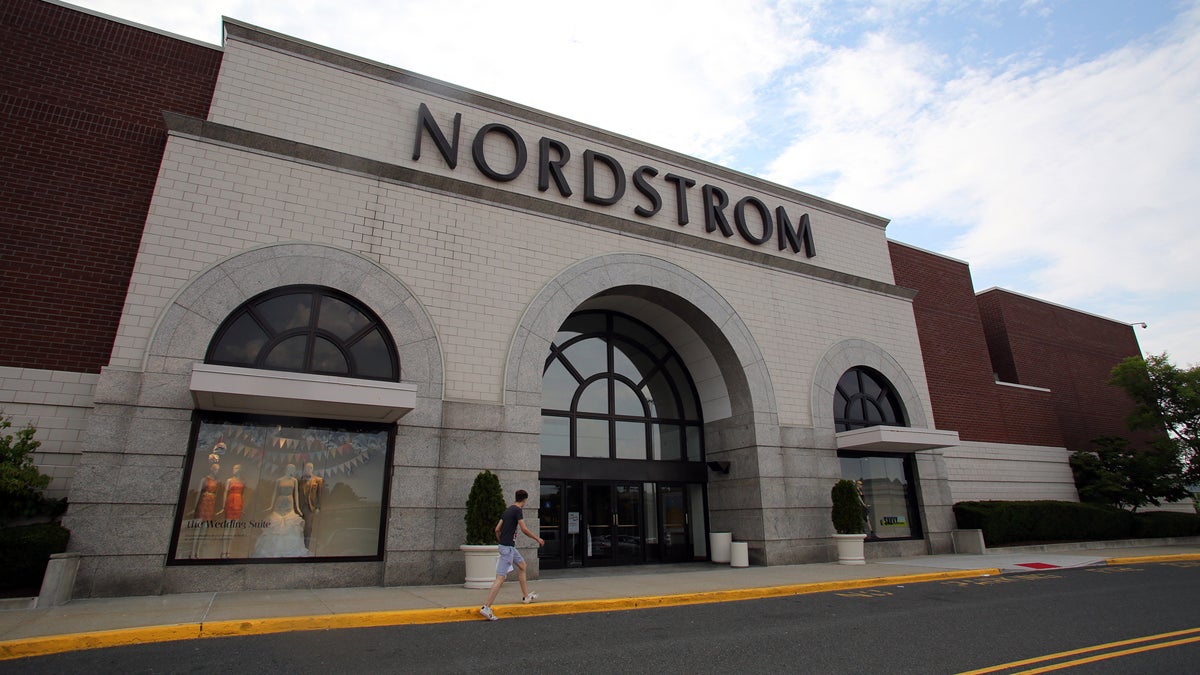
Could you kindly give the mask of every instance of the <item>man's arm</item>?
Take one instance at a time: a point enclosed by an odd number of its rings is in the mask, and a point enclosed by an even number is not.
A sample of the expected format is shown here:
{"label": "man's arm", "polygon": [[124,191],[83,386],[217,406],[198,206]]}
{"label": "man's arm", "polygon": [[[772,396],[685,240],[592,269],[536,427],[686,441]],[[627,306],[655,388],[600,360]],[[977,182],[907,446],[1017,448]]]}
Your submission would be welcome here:
{"label": "man's arm", "polygon": [[500,533],[503,522],[503,518],[497,522],[497,523],[494,529],[495,537],[497,541],[499,541]]}
{"label": "man's arm", "polygon": [[531,532],[527,527],[522,518],[518,524],[520,529],[525,535],[538,542],[539,547],[544,545],[544,540],[539,537]]}

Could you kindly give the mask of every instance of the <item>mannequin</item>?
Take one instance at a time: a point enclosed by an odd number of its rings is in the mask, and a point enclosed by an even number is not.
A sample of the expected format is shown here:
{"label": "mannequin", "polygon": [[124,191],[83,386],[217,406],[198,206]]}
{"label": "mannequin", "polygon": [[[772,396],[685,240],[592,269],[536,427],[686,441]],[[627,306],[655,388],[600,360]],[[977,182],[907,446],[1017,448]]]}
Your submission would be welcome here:
{"label": "mannequin", "polygon": [[871,536],[875,535],[870,514],[870,504],[865,500],[863,482],[861,479],[856,481],[858,497],[862,509],[864,520],[864,531]]}
{"label": "mannequin", "polygon": [[[199,487],[199,494],[196,505],[194,516],[196,520],[200,521],[193,542],[191,558],[197,558],[203,537],[202,533],[213,519],[216,508],[217,494],[221,486],[217,479],[220,469],[219,465],[215,462],[210,465],[209,473],[201,480]],[[215,456],[209,456],[211,460]]]}
{"label": "mannequin", "polygon": [[289,463],[285,469],[285,474],[276,481],[272,504],[268,517],[269,525],[260,535],[254,549],[254,557],[306,557],[312,554],[305,547],[303,539],[304,521],[299,510],[299,492],[295,465]]}
{"label": "mannequin", "polygon": [[281,515],[292,514],[300,516],[298,493],[298,482],[296,478],[296,468],[294,464],[288,464],[285,469],[285,475],[276,481],[274,497],[274,513]]}
{"label": "mannequin", "polygon": [[[245,484],[240,477],[241,465],[234,465],[232,469],[232,475],[226,480],[222,508],[224,520],[229,521],[240,521],[243,509]],[[222,538],[222,558],[230,558],[230,548],[236,528],[226,526]]]}
{"label": "mannequin", "polygon": [[304,530],[304,540],[306,549],[310,547],[310,540],[316,515],[320,512],[321,504],[321,494],[323,487],[323,478],[313,475],[314,465],[307,462],[304,466],[304,471],[299,480],[299,502],[300,512],[305,521]]}

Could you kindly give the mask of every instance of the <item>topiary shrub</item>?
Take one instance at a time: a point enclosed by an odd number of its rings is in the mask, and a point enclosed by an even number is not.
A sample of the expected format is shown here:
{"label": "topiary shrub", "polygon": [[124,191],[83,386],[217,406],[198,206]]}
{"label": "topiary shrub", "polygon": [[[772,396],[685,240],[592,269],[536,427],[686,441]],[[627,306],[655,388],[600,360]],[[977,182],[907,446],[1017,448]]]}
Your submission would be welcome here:
{"label": "topiary shrub", "polygon": [[485,469],[476,476],[467,500],[465,517],[466,529],[466,545],[493,545],[498,543],[495,534],[495,526],[502,516],[506,506],[498,476]]}
{"label": "topiary shrub", "polygon": [[831,517],[835,530],[839,534],[863,534],[865,527],[865,512],[855,482],[847,479],[842,479],[835,484],[831,491],[832,508]]}

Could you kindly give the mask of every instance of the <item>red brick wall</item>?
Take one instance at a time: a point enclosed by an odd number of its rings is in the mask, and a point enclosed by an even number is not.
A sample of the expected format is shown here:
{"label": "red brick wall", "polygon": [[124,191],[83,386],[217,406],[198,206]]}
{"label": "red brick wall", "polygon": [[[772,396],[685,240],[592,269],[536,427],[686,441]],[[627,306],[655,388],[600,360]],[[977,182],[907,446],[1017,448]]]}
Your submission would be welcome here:
{"label": "red brick wall", "polygon": [[978,304],[977,304],[968,264],[894,242],[888,242],[896,283],[918,291],[913,306],[937,429],[956,430],[963,440],[1062,447],[1062,437],[1046,392],[999,386],[995,383]]}
{"label": "red brick wall", "polygon": [[204,118],[207,114],[223,52],[37,0],[6,0],[0,4],[0,53],[4,57],[0,82],[0,284],[0,365],[97,373],[108,361],[166,139],[161,113],[167,110]]}
{"label": "red brick wall", "polygon": [[1100,436],[1115,435],[1139,439],[1127,432],[1125,420],[1133,404],[1120,389],[1107,384],[1110,370],[1126,357],[1141,355],[1133,328],[1127,324],[1106,319],[998,289],[979,294],[978,300],[982,315],[990,333],[1004,333],[1005,341],[992,341],[993,359],[1012,364],[1004,379],[1021,384],[1048,388],[1053,392],[1051,399],[1067,448],[1071,450],[1090,450],[1092,440]]}

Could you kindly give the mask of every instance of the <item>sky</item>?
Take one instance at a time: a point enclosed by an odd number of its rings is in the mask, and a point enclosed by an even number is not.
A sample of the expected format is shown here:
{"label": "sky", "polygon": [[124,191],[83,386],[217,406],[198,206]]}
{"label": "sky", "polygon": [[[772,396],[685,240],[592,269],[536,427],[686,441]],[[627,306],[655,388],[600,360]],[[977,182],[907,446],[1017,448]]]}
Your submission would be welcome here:
{"label": "sky", "polygon": [[218,46],[223,16],[435,78],[716,163],[889,219],[888,238],[968,262],[977,291],[998,287],[1133,325],[1144,355],[1166,353],[1177,366],[1200,365],[1200,141],[1200,0],[612,0],[587,2],[520,0],[75,0],[71,4]]}

